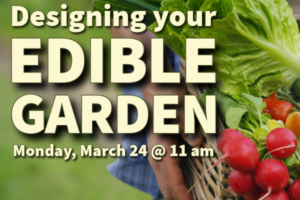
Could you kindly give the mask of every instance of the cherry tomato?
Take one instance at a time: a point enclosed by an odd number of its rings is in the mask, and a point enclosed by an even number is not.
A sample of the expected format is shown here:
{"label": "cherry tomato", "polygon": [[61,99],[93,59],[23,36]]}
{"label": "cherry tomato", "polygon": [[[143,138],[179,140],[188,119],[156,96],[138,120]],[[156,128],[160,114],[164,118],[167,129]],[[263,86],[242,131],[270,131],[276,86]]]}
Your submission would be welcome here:
{"label": "cherry tomato", "polygon": [[267,103],[267,107],[263,110],[263,113],[267,113],[270,114],[272,119],[279,120],[283,121],[285,123],[286,120],[291,109],[295,107],[290,103],[286,101],[279,100],[272,98],[269,97],[263,100],[263,101]]}
{"label": "cherry tomato", "polygon": [[[293,132],[296,136],[300,136],[300,112],[294,112],[288,116],[285,123],[285,127]],[[300,178],[299,180],[299,187],[300,185]]]}

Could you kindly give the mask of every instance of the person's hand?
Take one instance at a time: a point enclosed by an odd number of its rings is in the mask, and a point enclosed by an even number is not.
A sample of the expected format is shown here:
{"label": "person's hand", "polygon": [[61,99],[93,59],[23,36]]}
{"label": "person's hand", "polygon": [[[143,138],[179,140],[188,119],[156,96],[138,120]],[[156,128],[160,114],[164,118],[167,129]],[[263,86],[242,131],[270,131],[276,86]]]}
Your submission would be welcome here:
{"label": "person's hand", "polygon": [[[172,109],[176,109],[177,117],[169,123],[179,124],[180,135],[166,135],[154,134],[153,131],[151,122],[148,130],[147,137],[148,152],[150,152],[153,147],[157,145],[163,145],[166,149],[166,153],[160,162],[153,159],[151,155],[148,155],[148,160],[156,176],[157,181],[164,198],[167,200],[192,200],[192,196],[191,193],[187,193],[188,189],[185,183],[184,178],[182,171],[180,167],[180,158],[174,158],[170,157],[172,145],[178,145],[178,140],[180,136],[192,147],[196,147],[202,144],[203,140],[203,136],[200,132],[200,128],[198,126],[196,129],[196,134],[184,134],[184,95],[188,95],[184,81],[183,79],[180,84],[152,84],[149,80],[149,76],[143,85],[142,83],[142,89],[143,95],[148,106],[150,112],[153,111],[153,95],[178,95],[179,99],[179,104],[175,106],[172,106]],[[166,71],[172,71],[169,60],[166,57],[165,68]],[[147,66],[151,65],[150,64],[150,59],[146,53],[145,58],[144,58]],[[148,74],[150,74],[150,69],[149,68]],[[151,114],[150,119],[153,118]]]}
{"label": "person's hand", "polygon": [[[178,143],[178,139],[181,135],[187,143],[192,147],[196,147],[202,144],[203,140],[203,136],[200,132],[200,127],[196,128],[196,134],[184,134],[184,97],[187,93],[183,79],[180,84],[152,84],[150,80],[151,68],[151,38],[155,37],[152,33],[148,32],[137,34],[132,33],[129,28],[119,27],[110,29],[115,37],[132,38],[137,39],[142,42],[145,48],[145,53],[143,59],[147,67],[147,74],[141,86],[142,92],[150,112],[153,110],[153,95],[179,95],[179,105],[172,107],[177,110],[177,118],[170,123],[179,124],[180,130],[180,135],[167,135],[153,134],[150,120],[150,128],[147,134],[148,150],[157,145],[163,145],[167,151],[166,156],[163,157],[161,161],[156,161],[150,155],[148,158],[150,164],[153,169],[156,176],[159,187],[163,195],[166,200],[192,200],[192,196],[191,193],[187,193],[188,189],[185,184],[183,174],[180,165],[180,158],[174,158],[170,157],[171,151],[171,146]],[[165,57],[165,71],[172,71],[169,59]]]}
{"label": "person's hand", "polygon": [[[192,200],[192,196],[191,193],[187,193],[188,189],[184,181],[184,177],[180,167],[180,158],[174,158],[170,157],[172,144],[178,145],[178,140],[180,135],[166,135],[154,134],[150,125],[148,132],[147,137],[148,152],[155,146],[158,145],[163,145],[166,149],[166,156],[160,161],[155,161],[150,154],[148,157],[149,162],[156,176],[159,187],[163,195],[166,200]],[[183,134],[184,130],[184,107],[183,103],[184,95],[187,93],[184,84],[179,85],[165,86],[152,84],[147,86],[143,85],[143,94],[148,105],[150,110],[152,110],[152,104],[153,106],[152,97],[155,94],[174,94],[179,95],[179,105],[175,107],[177,111],[177,118],[171,122],[180,125],[180,133],[185,140],[188,144],[194,147],[201,145],[203,141],[203,137],[201,133],[199,128],[195,129],[198,131],[196,134]]]}
{"label": "person's hand", "polygon": [[157,161],[152,158],[150,154],[148,157],[148,160],[156,176],[157,182],[165,200],[192,200],[192,196],[191,193],[187,193],[188,189],[185,184],[183,174],[180,167],[180,158],[174,158],[170,157],[171,151],[172,151],[170,147],[178,142],[178,136],[172,135],[166,136],[168,135],[161,135],[149,133],[147,138],[148,150],[152,149],[156,145],[163,145],[166,149],[166,155],[161,161]]}

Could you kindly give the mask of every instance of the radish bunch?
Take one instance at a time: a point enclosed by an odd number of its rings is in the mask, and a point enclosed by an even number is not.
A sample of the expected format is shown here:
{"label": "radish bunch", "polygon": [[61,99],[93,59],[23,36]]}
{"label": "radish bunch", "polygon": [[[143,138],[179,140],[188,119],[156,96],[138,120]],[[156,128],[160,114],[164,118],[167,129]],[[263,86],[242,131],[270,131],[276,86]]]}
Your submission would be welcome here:
{"label": "radish bunch", "polygon": [[[245,137],[240,133],[242,135],[236,135],[231,132],[235,132],[236,131],[232,129],[228,129],[221,133],[221,137],[217,139],[217,145],[223,148],[221,150],[223,154],[223,155],[213,166],[204,171],[201,177],[207,172],[218,164],[224,160],[230,167],[236,170],[243,172],[250,172],[255,169],[259,162],[259,155],[256,146],[252,140],[246,137]],[[227,143],[223,145],[224,141]]]}
{"label": "radish bunch", "polygon": [[223,154],[223,156],[213,167],[223,160],[233,169],[229,176],[229,184],[232,191],[241,196],[244,196],[246,200],[263,200],[261,199],[270,200],[300,200],[300,179],[295,181],[289,186],[288,193],[284,190],[287,186],[289,182],[289,171],[283,162],[278,159],[283,159],[292,156],[295,152],[298,144],[297,139],[293,133],[287,129],[283,128],[278,128],[271,131],[268,135],[266,141],[266,146],[268,150],[268,154],[270,154],[277,159],[270,159],[266,159],[260,162],[259,161],[259,157],[256,145],[252,140],[242,135],[239,131],[232,129],[226,129],[220,133],[217,139],[217,145],[219,149]]}
{"label": "radish bunch", "polygon": [[[236,176],[232,176],[232,183],[239,176],[250,177],[246,174],[253,171],[257,166],[259,162],[259,154],[255,144],[252,140],[244,136],[239,132],[233,129],[226,129],[220,133],[220,135],[217,139],[217,145],[220,149],[223,155],[215,164],[203,172],[199,179],[201,179],[203,175],[213,168],[217,165],[224,160],[230,167],[236,170],[244,173],[245,174],[240,174]],[[243,187],[243,194],[247,191],[246,193],[250,193],[254,191],[257,187],[253,187],[253,184],[248,184],[249,188]],[[190,189],[189,191],[197,184],[196,182]],[[251,177],[252,181],[254,179]]]}

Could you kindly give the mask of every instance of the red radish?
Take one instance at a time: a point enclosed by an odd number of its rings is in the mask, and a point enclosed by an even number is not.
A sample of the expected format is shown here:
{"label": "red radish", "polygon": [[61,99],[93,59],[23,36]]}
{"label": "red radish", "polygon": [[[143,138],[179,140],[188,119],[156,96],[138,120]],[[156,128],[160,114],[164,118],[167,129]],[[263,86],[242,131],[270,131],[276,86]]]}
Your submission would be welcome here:
{"label": "red radish", "polygon": [[289,181],[289,173],[287,167],[281,161],[274,159],[268,159],[261,162],[260,162],[256,170],[255,175],[255,180],[259,187],[265,191],[268,191],[268,195],[272,192],[278,192],[284,189],[287,185]]}
{"label": "red radish", "polygon": [[260,196],[263,192],[263,190],[262,189],[258,187],[258,189],[254,192],[248,195],[244,196],[246,200],[258,200]]}
{"label": "red radish", "polygon": [[291,200],[300,200],[300,178],[299,178],[295,180],[290,184],[290,185],[288,189],[288,195]]}
{"label": "red radish", "polygon": [[[236,137],[227,142],[223,148],[224,154],[215,164],[203,172],[200,177],[199,180],[201,179],[203,175],[213,168],[225,159],[225,162],[232,168],[239,171],[244,172],[250,172],[254,170],[257,166],[259,162],[259,154],[257,149],[253,141],[250,139],[246,137]],[[198,183],[196,182],[190,189],[188,192]]]}
{"label": "red radish", "polygon": [[281,159],[287,158],[293,155],[295,152],[297,148],[297,143],[298,145],[297,139],[294,133],[291,131],[285,128],[279,128],[272,130],[268,135],[266,141],[266,145],[268,150],[270,154],[276,158]]}
{"label": "red radish", "polygon": [[223,157],[220,160],[225,159],[225,162],[232,168],[239,171],[244,172],[249,172],[255,169],[257,166],[259,162],[259,154],[257,149],[256,146],[252,140],[246,137],[237,137],[232,139],[226,143],[223,149],[224,153]]}
{"label": "red radish", "polygon": [[259,198],[261,198],[258,200],[289,200],[289,198],[287,194],[284,190],[282,190],[276,193],[267,194],[269,193],[267,192],[265,192],[261,194]]}
{"label": "red radish", "polygon": [[242,195],[247,195],[253,193],[258,187],[255,181],[254,175],[254,171],[252,172],[246,173],[235,170],[232,170],[229,176],[229,179],[228,179],[231,190],[235,192],[237,194],[241,196]]}
{"label": "red radish", "polygon": [[222,154],[223,154],[223,148],[226,143],[230,140],[236,137],[243,136],[243,134],[238,131],[234,129],[226,129],[222,131],[221,131],[218,136],[217,139],[217,147]]}

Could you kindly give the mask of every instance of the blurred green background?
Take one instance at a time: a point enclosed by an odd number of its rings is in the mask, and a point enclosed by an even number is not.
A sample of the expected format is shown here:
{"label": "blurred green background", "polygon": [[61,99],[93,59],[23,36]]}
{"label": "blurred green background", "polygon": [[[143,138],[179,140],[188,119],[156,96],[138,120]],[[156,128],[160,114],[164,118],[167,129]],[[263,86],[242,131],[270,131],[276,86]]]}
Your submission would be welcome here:
{"label": "blurred green background", "polygon": [[[29,147],[42,147],[47,148],[52,142],[57,147],[73,147],[75,152],[79,154],[81,144],[91,144],[97,147],[106,147],[113,146],[120,141],[118,137],[108,137],[96,132],[92,137],[83,136],[75,137],[69,134],[64,130],[57,136],[28,136],[17,131],[14,126],[11,119],[11,112],[14,102],[22,95],[31,93],[40,95],[46,103],[46,112],[48,114],[56,94],[68,94],[73,102],[74,110],[80,110],[80,100],[82,94],[99,94],[107,96],[114,102],[116,94],[120,93],[120,89],[111,85],[102,86],[90,84],[89,72],[79,84],[65,87],[56,87],[47,83],[44,87],[21,86],[11,83],[11,38],[41,38],[45,51],[39,54],[41,65],[37,67],[37,71],[43,71],[43,77],[47,77],[47,38],[69,38],[79,43],[87,54],[86,59],[89,59],[90,38],[104,38],[106,57],[109,57],[109,46],[111,35],[108,29],[102,28],[87,28],[85,32],[80,34],[74,34],[70,32],[68,28],[57,27],[53,28],[46,27],[40,28],[33,27],[30,23],[25,27],[19,28],[13,28],[11,25],[11,6],[25,6],[31,14],[34,11],[41,11],[45,13],[54,10],[61,12],[61,3],[66,3],[70,12],[74,10],[92,10],[92,0],[81,0],[75,1],[67,0],[63,1],[57,0],[1,0],[0,3],[0,200],[39,200],[43,199],[47,200],[68,199],[76,200],[86,199],[91,200],[96,199],[115,200],[119,199],[138,200],[144,200],[151,199],[149,195],[143,193],[127,185],[116,179],[107,172],[106,166],[114,161],[114,158],[79,158],[75,161],[70,161],[66,162],[62,159],[55,158],[51,159],[47,158],[13,158],[13,145],[19,145],[24,144]],[[106,66],[110,65],[107,61]],[[90,68],[89,63],[86,67]]]}

